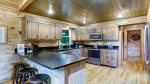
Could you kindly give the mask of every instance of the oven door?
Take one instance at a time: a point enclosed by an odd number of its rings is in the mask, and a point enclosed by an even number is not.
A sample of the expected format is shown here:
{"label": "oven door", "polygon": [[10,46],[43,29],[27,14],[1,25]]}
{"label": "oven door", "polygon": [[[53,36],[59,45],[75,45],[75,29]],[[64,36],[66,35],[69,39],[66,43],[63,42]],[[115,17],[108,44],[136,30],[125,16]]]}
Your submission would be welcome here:
{"label": "oven door", "polygon": [[100,50],[98,49],[89,49],[88,52],[88,58],[91,58],[100,59]]}
{"label": "oven door", "polygon": [[88,52],[88,57],[87,62],[93,64],[100,65],[100,50],[98,49],[89,49]]}

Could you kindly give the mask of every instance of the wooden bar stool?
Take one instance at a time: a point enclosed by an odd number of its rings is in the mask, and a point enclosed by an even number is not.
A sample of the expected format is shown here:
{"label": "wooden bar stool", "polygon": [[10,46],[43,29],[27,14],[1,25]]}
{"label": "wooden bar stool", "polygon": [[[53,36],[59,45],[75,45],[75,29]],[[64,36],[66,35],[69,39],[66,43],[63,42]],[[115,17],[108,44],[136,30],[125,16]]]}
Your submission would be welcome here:
{"label": "wooden bar stool", "polygon": [[28,67],[31,67],[27,64],[21,63],[22,64],[18,64],[14,66],[15,72],[12,83],[13,84],[16,82],[16,84],[20,83],[18,81],[18,79],[20,75],[19,72],[20,74],[20,69]]}
{"label": "wooden bar stool", "polygon": [[28,76],[32,76],[36,74],[36,72],[37,72],[39,71],[35,68],[25,68],[21,70],[20,71],[20,76],[21,74],[20,82],[21,84],[25,84],[25,81],[30,77]]}
{"label": "wooden bar stool", "polygon": [[29,84],[50,84],[50,76],[46,74],[37,74],[33,76],[29,79]]}

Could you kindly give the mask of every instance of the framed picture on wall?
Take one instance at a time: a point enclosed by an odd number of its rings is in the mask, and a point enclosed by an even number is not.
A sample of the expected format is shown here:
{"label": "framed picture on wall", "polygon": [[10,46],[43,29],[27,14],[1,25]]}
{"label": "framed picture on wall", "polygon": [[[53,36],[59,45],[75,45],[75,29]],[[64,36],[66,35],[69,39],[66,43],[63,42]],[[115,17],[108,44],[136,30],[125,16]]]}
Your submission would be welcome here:
{"label": "framed picture on wall", "polygon": [[0,44],[7,43],[7,27],[5,26],[0,26]]}

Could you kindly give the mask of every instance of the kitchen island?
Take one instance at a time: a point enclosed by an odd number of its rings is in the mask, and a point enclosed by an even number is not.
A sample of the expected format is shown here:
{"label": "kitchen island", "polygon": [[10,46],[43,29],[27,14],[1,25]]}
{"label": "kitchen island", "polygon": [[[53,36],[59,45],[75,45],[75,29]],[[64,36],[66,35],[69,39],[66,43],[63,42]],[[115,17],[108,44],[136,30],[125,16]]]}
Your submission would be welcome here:
{"label": "kitchen island", "polygon": [[30,64],[31,67],[33,67],[37,68],[39,73],[44,73],[49,75],[51,79],[51,84],[86,84],[86,68],[85,64],[86,62],[86,58],[77,56],[75,56],[64,54],[57,53],[48,51],[49,50],[43,50],[39,51],[35,53],[28,54],[22,53],[18,53],[18,55],[22,56],[25,60],[26,63]]}

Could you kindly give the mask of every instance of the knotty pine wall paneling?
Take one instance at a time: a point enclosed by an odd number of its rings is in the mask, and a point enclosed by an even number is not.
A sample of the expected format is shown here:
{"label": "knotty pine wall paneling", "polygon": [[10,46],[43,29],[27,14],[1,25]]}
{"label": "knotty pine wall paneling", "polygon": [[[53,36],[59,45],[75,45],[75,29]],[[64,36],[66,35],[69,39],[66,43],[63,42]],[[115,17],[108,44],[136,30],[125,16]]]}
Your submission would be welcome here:
{"label": "knotty pine wall paneling", "polygon": [[4,44],[0,44],[0,83],[2,83],[6,81],[11,79],[12,71],[13,63],[18,62],[22,60],[20,57],[15,55],[14,53],[14,49],[15,49],[17,44],[19,43],[23,43],[22,42],[21,36],[18,31],[20,31],[20,20],[17,16],[17,13],[15,12],[8,11],[8,10],[3,8],[2,10],[0,7],[0,25],[5,26],[7,26],[8,34],[7,36],[8,42]]}

